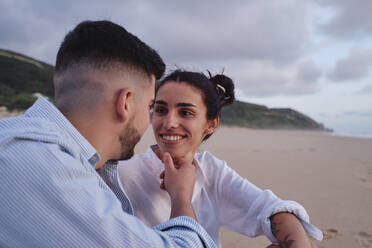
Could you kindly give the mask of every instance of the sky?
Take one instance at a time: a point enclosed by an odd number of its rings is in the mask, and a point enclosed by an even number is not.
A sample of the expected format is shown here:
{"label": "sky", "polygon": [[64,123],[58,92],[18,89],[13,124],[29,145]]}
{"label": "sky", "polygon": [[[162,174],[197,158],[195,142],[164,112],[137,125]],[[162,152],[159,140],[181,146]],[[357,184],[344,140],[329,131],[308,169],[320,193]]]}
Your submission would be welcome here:
{"label": "sky", "polygon": [[0,48],[16,51],[54,65],[57,51],[65,35],[83,20],[110,20],[122,26],[159,52],[169,69],[182,68],[196,71],[218,73],[222,72],[233,79],[236,87],[237,98],[243,101],[265,105],[270,108],[289,107],[299,111],[339,133],[355,135],[372,135],[372,14],[372,0],[277,0],[273,1],[251,0],[178,1],[164,0],[154,1],[124,0],[98,1],[0,0]]}

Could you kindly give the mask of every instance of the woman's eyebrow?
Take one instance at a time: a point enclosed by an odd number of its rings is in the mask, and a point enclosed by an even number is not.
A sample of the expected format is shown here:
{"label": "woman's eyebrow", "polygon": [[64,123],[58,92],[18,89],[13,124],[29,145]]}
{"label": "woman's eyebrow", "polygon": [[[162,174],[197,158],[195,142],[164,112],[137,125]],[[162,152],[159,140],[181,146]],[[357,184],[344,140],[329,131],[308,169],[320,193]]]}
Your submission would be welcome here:
{"label": "woman's eyebrow", "polygon": [[[190,103],[180,102],[181,103],[177,103],[176,106],[177,107],[198,107],[195,105]],[[157,100],[156,102],[155,100],[155,104],[163,105],[168,106],[168,103],[162,100]]]}
{"label": "woman's eyebrow", "polygon": [[158,100],[153,103],[167,106],[168,105],[167,102],[166,102],[162,100]]}
{"label": "woman's eyebrow", "polygon": [[177,102],[176,107],[198,107],[195,105],[190,103],[186,103],[182,102],[180,103],[178,103]]}

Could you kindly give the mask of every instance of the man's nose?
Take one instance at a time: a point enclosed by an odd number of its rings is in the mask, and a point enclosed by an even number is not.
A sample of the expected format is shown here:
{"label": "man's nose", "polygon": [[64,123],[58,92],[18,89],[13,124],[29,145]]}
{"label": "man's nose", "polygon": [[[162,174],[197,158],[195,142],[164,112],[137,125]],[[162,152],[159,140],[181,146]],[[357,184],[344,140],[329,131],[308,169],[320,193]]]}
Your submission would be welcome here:
{"label": "man's nose", "polygon": [[178,121],[175,115],[171,113],[169,113],[166,117],[164,122],[163,124],[166,129],[170,129],[175,128],[178,126]]}

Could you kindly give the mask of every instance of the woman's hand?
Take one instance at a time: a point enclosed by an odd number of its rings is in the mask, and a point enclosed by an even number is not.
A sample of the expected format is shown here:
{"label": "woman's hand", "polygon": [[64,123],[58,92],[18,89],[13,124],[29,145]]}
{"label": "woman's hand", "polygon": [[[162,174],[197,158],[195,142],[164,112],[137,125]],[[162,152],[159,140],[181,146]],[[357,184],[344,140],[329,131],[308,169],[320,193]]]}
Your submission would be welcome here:
{"label": "woman's hand", "polygon": [[196,179],[196,174],[195,167],[190,163],[186,162],[186,160],[179,159],[177,162],[177,168],[174,164],[172,159],[169,153],[163,153],[163,161],[165,169],[160,176],[163,180],[160,185],[161,188],[167,191],[170,196],[171,200],[171,218],[179,216],[188,216],[196,220],[195,214],[192,207],[191,202],[194,186]]}

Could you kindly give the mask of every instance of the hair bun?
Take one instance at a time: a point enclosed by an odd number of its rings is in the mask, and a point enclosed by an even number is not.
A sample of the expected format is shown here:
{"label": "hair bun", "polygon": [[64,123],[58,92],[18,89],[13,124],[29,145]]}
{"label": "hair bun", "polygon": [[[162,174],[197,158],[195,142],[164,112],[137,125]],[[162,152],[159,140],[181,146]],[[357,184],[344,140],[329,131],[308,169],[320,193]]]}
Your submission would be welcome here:
{"label": "hair bun", "polygon": [[234,84],[231,78],[228,77],[222,74],[217,74],[212,77],[210,73],[209,72],[210,77],[210,81],[211,81],[216,85],[216,89],[219,94],[221,94],[221,105],[222,107],[233,103],[235,99],[234,88]]}

